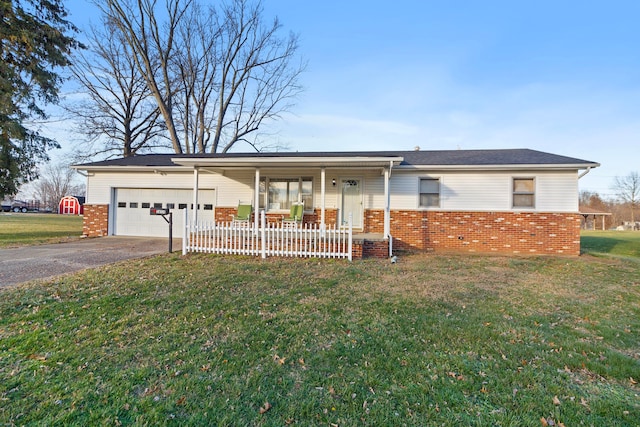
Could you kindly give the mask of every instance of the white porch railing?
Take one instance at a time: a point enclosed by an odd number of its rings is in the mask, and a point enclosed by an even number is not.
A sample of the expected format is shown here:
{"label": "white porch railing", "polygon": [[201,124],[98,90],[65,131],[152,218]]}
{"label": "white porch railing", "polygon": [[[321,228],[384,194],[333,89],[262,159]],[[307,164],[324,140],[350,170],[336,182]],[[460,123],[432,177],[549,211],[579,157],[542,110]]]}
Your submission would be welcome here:
{"label": "white porch railing", "polygon": [[260,224],[258,228],[251,222],[240,223],[236,222],[217,223],[213,222],[189,222],[186,208],[184,215],[185,230],[183,241],[183,255],[189,252],[196,252],[261,256],[263,258],[270,256],[293,257],[344,258],[352,261],[353,236],[351,220],[347,228],[325,228],[316,224],[286,225],[279,223],[267,223],[264,211],[260,212]]}

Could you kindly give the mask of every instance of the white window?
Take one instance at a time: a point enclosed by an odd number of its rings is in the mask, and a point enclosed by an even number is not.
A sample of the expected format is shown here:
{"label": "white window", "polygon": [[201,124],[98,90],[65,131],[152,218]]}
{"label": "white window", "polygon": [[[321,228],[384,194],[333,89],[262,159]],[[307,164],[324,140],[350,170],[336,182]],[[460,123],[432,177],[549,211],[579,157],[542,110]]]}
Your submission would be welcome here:
{"label": "white window", "polygon": [[513,208],[535,208],[535,182],[533,178],[513,178]]}
{"label": "white window", "polygon": [[440,178],[420,178],[419,191],[419,206],[424,208],[435,207],[440,207]]}
{"label": "white window", "polygon": [[289,210],[292,204],[302,202],[304,203],[305,210],[309,210],[313,209],[313,183],[312,178],[308,177],[292,178],[275,178],[267,177],[260,180],[260,208],[267,208],[267,210]]}

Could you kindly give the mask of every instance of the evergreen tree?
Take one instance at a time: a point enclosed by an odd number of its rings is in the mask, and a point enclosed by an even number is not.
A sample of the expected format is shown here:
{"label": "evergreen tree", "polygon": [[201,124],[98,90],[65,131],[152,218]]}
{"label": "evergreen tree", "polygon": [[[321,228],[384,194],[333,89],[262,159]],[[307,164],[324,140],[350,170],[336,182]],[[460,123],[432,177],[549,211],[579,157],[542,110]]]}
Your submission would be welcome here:
{"label": "evergreen tree", "polygon": [[62,79],[58,73],[60,68],[70,65],[69,58],[72,50],[81,46],[73,36],[78,29],[66,19],[68,13],[60,0],[0,0],[0,186],[0,198],[16,193],[19,185],[37,177],[37,162],[48,160],[48,149],[60,147],[57,142],[42,135],[27,122],[34,119],[46,119],[44,105],[58,102],[58,94]]}

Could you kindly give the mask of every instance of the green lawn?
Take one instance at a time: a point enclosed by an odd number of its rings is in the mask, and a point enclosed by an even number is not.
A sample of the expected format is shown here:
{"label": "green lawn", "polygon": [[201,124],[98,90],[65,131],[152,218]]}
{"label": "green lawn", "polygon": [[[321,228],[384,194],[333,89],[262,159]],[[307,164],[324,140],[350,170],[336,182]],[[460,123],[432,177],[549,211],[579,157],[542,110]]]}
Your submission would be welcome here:
{"label": "green lawn", "polygon": [[42,214],[30,213],[0,213],[0,247],[11,247],[47,243],[52,243],[66,241],[79,238],[82,234],[82,217],[73,215]]}
{"label": "green lawn", "polygon": [[636,231],[581,231],[581,248],[582,252],[594,255],[608,255],[625,257],[640,258],[640,232]]}
{"label": "green lawn", "polygon": [[0,425],[327,425],[493,425],[512,426],[637,425],[640,418],[640,272],[637,262],[613,258],[524,258],[424,255],[402,256],[397,264],[374,260],[343,262],[188,255],[166,254],[63,277],[49,282],[0,290]]}

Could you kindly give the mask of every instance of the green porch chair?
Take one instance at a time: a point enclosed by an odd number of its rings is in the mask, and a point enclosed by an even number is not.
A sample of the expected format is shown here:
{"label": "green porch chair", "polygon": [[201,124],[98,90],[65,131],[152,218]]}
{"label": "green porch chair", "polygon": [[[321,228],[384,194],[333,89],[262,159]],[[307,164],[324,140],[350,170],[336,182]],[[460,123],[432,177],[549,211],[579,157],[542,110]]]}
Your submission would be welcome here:
{"label": "green porch chair", "polygon": [[239,202],[236,215],[232,215],[232,222],[237,223],[247,223],[251,220],[252,210],[252,204],[246,204]]}
{"label": "green porch chair", "polygon": [[290,209],[290,213],[288,217],[283,217],[282,221],[284,225],[298,225],[302,224],[303,220],[304,212],[304,203],[293,203]]}

